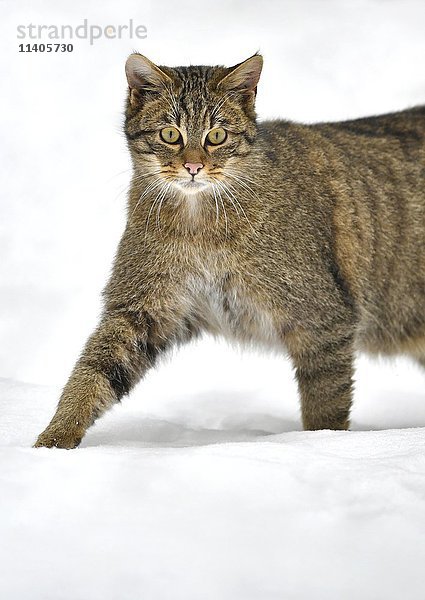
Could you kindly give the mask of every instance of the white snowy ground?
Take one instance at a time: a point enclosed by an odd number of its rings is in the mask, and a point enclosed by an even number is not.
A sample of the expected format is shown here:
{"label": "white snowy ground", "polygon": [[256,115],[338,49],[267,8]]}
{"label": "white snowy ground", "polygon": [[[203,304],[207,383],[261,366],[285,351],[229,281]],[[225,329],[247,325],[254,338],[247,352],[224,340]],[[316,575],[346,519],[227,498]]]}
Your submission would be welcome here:
{"label": "white snowy ground", "polygon": [[[121,113],[126,87],[123,65],[133,48],[162,64],[235,64],[259,49],[266,59],[256,102],[260,118],[281,117],[309,121],[351,118],[404,108],[425,102],[425,3],[421,0],[220,0],[198,3],[188,0],[19,0],[0,0],[0,130],[0,201],[0,589],[0,600],[421,600],[425,594],[425,374],[409,363],[379,364],[359,361],[352,433],[300,432],[296,391],[288,364],[283,359],[238,352],[207,340],[185,350],[152,374],[129,397],[94,426],[77,451],[33,450],[30,445],[52,415],[60,389],[99,313],[99,298],[124,222],[125,191],[130,178],[128,157],[121,131]],[[73,54],[18,53],[17,25],[81,24],[84,18],[97,25],[146,24],[147,40],[75,40]]]}
{"label": "white snowy ground", "polygon": [[[300,432],[295,388],[288,363],[277,358],[248,355],[228,357],[221,346],[208,349],[221,376],[221,387],[215,386],[215,374],[204,368],[202,380],[191,379],[187,366],[208,344],[188,347],[150,376],[132,394],[90,429],[77,451],[32,449],[30,445],[53,412],[59,389],[0,380],[0,464],[0,597],[9,600],[312,600],[424,600],[425,583],[425,374],[409,363],[373,365],[364,359],[360,360],[352,432]],[[253,389],[254,370],[260,368],[265,379],[262,389]],[[234,372],[245,370],[244,380],[235,380]]]}

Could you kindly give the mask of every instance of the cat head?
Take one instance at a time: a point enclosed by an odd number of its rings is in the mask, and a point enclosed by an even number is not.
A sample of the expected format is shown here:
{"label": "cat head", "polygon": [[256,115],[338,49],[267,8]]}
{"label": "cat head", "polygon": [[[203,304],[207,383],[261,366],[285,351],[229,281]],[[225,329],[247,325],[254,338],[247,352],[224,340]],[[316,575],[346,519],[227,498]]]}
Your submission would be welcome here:
{"label": "cat head", "polygon": [[126,72],[129,88],[126,112],[125,130],[133,160],[136,176],[141,181],[146,177],[146,183],[154,179],[158,188],[166,182],[169,188],[184,195],[192,195],[226,185],[233,186],[241,174],[237,167],[251,151],[256,135],[255,94],[262,67],[262,56],[255,55],[241,63],[230,68],[222,67],[194,66],[173,68],[156,65],[140,54],[133,54],[127,59]]}

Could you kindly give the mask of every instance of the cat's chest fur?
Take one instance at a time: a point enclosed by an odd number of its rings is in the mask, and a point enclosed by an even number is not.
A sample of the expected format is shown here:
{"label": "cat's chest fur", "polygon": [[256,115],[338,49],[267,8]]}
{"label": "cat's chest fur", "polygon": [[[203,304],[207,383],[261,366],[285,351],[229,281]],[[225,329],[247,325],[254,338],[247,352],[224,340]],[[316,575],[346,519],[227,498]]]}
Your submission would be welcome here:
{"label": "cat's chest fur", "polygon": [[202,273],[189,275],[187,284],[195,318],[199,320],[207,331],[213,334],[221,335],[230,340],[263,345],[269,347],[283,347],[283,340],[275,317],[262,299],[258,295],[248,281],[234,275],[230,272],[219,272],[212,270],[204,269]]}

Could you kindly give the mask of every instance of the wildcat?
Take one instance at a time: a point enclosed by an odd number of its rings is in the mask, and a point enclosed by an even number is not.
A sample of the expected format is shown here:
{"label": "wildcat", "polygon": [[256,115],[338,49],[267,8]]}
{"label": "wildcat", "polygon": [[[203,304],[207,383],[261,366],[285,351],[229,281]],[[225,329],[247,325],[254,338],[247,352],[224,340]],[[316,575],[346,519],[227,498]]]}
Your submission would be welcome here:
{"label": "wildcat", "polygon": [[96,331],[91,335],[63,391],[55,416],[34,445],[65,448],[77,447],[89,426],[107,409],[122,398],[169,347],[191,340],[205,331],[241,342],[265,344],[289,353],[294,365],[300,394],[304,429],[348,429],[353,385],[353,361],[356,352],[411,355],[425,365],[425,106],[380,116],[342,122],[304,125],[281,120],[256,122],[255,98],[263,60],[258,54],[233,67],[158,67],[142,55],[132,54],[126,62],[128,90],[125,129],[134,170],[128,204],[128,220],[104,294],[104,311]]}

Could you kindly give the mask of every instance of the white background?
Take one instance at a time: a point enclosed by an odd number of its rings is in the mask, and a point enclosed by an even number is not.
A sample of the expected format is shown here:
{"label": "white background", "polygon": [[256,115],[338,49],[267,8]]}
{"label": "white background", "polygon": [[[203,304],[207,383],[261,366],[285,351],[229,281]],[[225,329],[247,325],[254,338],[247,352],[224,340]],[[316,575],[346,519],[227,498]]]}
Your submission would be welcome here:
{"label": "white background", "polygon": [[[259,49],[266,58],[257,101],[259,118],[282,117],[308,122],[352,118],[425,103],[425,3],[420,0],[331,0],[174,2],[170,1],[70,2],[1,0],[0,186],[0,390],[2,459],[0,509],[0,534],[3,540],[2,597],[25,599],[156,599],[356,599],[423,598],[425,498],[424,430],[371,431],[425,426],[424,373],[408,361],[382,362],[359,360],[353,419],[355,433],[284,433],[300,430],[296,388],[287,359],[234,349],[208,339],[186,348],[160,366],[126,399],[91,430],[76,452],[31,450],[31,443],[52,414],[58,394],[100,312],[100,297],[125,220],[125,204],[130,165],[122,129],[122,112],[126,91],[124,62],[134,48],[160,64],[236,64]],[[146,24],[147,40],[74,40],[73,54],[18,53],[17,25],[81,24],[85,18],[95,25]]]}

